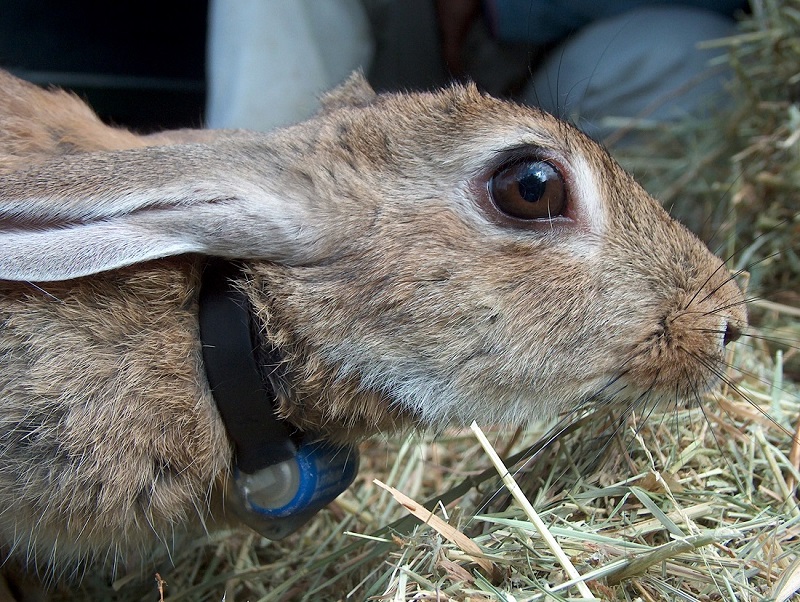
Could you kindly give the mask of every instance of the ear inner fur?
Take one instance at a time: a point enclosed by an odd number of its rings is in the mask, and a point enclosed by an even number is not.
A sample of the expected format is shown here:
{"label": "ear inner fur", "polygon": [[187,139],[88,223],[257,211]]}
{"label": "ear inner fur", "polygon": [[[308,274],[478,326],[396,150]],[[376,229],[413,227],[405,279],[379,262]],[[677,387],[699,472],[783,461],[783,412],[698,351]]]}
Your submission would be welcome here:
{"label": "ear inner fur", "polygon": [[[228,145],[220,147],[195,145],[149,148],[98,155],[79,155],[0,178],[0,278],[10,280],[50,281],[71,279],[154,259],[188,253],[234,258],[249,257],[283,261],[306,261],[314,255],[316,240],[305,206],[294,203],[287,212],[284,199],[271,191],[271,186],[230,176],[227,164],[243,162],[240,151],[226,152]],[[251,159],[256,174],[264,169]],[[40,190],[29,182],[43,182]]]}

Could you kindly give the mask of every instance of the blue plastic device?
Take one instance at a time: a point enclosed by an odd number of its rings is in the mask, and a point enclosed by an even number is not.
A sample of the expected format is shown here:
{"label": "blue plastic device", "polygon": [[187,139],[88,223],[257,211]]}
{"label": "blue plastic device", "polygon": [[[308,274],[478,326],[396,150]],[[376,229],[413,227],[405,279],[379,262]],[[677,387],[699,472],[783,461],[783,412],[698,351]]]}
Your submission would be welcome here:
{"label": "blue plastic device", "polygon": [[330,503],[352,483],[358,471],[359,459],[357,449],[347,446],[336,446],[323,441],[301,442],[293,457],[250,474],[237,470],[234,476],[232,493],[237,503],[234,509],[241,520],[266,537],[275,540],[285,537],[299,528],[322,508]]}

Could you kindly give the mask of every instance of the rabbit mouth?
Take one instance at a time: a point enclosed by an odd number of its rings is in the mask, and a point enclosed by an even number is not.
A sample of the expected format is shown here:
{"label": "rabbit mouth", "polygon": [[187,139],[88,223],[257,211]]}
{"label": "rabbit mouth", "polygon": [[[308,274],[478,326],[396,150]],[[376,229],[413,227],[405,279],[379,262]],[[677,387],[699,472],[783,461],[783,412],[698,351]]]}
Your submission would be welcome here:
{"label": "rabbit mouth", "polygon": [[717,386],[724,377],[726,345],[739,337],[743,326],[737,318],[710,314],[696,309],[688,309],[662,319],[655,329],[637,345],[626,364],[624,378],[631,388],[649,399],[661,398],[665,401],[681,404],[687,401],[699,401],[702,395]]}

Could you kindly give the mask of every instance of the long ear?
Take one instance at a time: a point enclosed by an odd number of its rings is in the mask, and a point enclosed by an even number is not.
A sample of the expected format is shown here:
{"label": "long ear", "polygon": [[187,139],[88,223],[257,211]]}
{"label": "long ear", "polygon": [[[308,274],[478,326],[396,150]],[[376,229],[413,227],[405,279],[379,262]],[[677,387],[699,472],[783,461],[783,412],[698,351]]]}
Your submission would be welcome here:
{"label": "long ear", "polygon": [[298,194],[276,194],[275,174],[280,170],[269,161],[276,153],[252,134],[240,140],[229,139],[215,145],[192,145],[144,148],[122,151],[66,156],[52,162],[0,178],[0,279],[36,281],[66,280],[153,259],[185,253],[198,253],[231,258],[258,258],[295,263],[311,260],[318,248],[317,230],[309,219],[311,213]]}

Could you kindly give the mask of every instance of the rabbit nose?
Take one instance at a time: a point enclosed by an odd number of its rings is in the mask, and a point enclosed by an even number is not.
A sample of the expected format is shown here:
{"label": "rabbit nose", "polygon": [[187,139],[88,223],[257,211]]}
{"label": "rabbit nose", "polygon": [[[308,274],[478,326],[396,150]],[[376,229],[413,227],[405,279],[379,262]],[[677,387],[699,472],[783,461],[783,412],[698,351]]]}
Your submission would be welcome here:
{"label": "rabbit nose", "polygon": [[727,322],[725,326],[725,330],[724,334],[723,345],[726,346],[730,343],[735,341],[739,339],[742,334],[742,330],[730,322]]}

